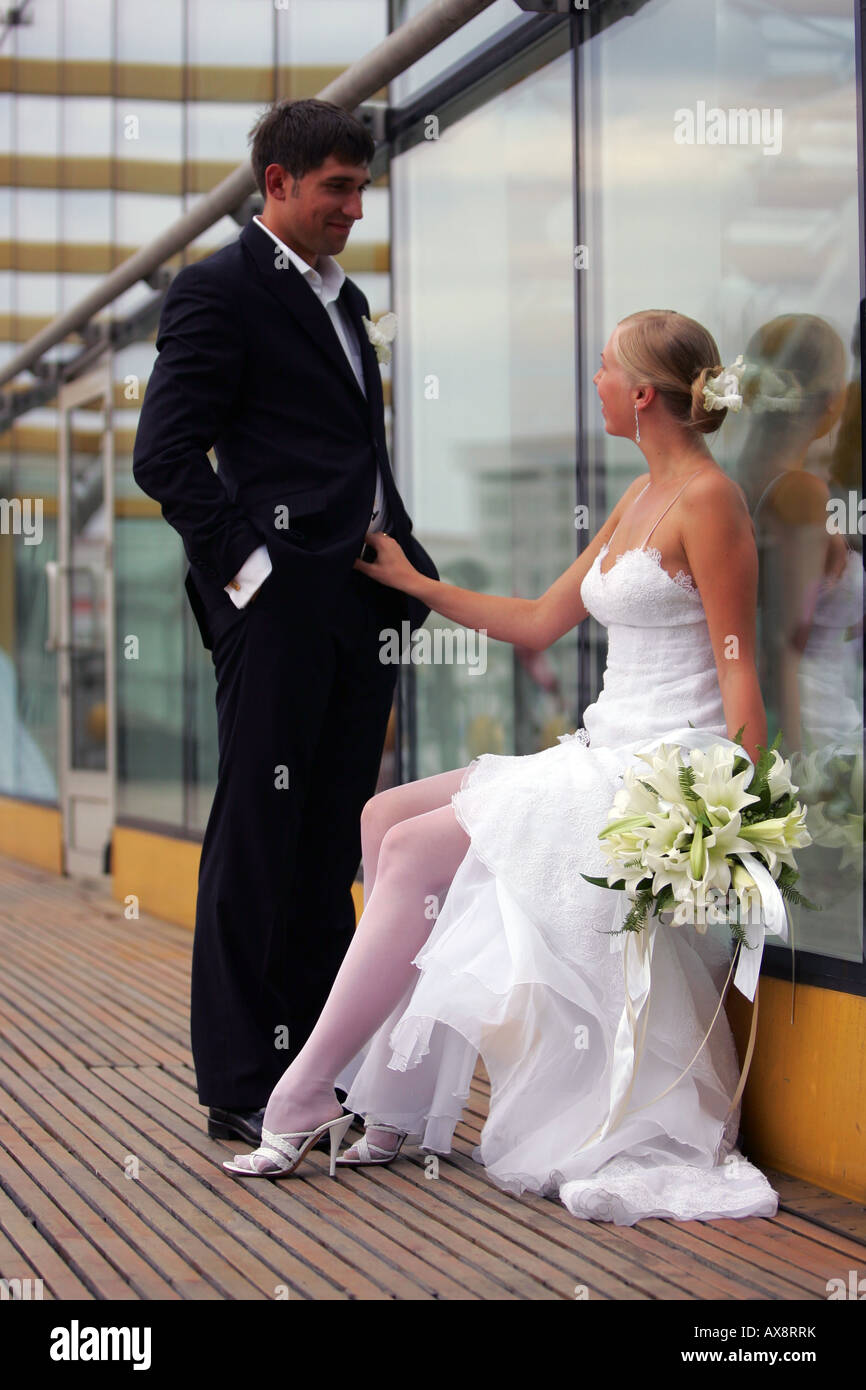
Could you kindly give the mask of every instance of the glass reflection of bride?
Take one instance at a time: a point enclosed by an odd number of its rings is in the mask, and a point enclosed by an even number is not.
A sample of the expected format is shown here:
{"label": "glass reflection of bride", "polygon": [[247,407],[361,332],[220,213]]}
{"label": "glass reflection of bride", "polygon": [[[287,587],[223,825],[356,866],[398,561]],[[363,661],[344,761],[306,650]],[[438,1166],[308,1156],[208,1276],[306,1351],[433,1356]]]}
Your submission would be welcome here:
{"label": "glass reflection of bride", "polygon": [[738,476],[750,500],[759,552],[759,673],[772,736],[774,722],[782,731],[783,748],[792,756],[793,778],[809,808],[807,824],[815,844],[803,861],[801,887],[806,896],[823,905],[821,916],[793,911],[795,945],[858,960],[862,952],[859,900],[863,814],[862,693],[863,565],[858,506],[860,482],[859,393],[856,384],[846,385],[846,353],[841,339],[829,324],[815,315],[791,314],[772,319],[756,332],[746,348],[747,375],[742,382],[745,401],[752,392],[749,432],[739,459]]}
{"label": "glass reflection of bride", "polygon": [[[431,1153],[449,1154],[480,1051],[491,1085],[489,1112],[474,1157],[503,1189],[559,1198],[574,1216],[630,1224],[648,1215],[700,1220],[775,1214],[778,1199],[766,1177],[738,1151],[738,1056],[719,996],[732,958],[729,927],[688,925],[655,931],[644,1044],[626,1110],[609,1125],[618,1028],[625,1006],[622,941],[613,934],[619,896],[584,879],[606,871],[599,833],[637,747],[689,724],[713,740],[740,730],[750,758],[766,739],[766,719],[753,658],[757,553],[743,490],[717,465],[704,440],[725,415],[706,406],[706,380],[722,371],[717,344],[701,325],[672,311],[650,311],[622,320],[605,346],[595,381],[607,433],[636,441],[647,465],[578,558],[539,600],[501,598],[430,580],[430,608],[500,640],[545,649],[591,614],[608,629],[604,689],[584,712],[582,728],[537,753],[513,757],[484,754],[470,765],[385,791],[368,802],[361,822],[366,907],[315,1028],[272,1092],[265,1112],[261,1147],[224,1165],[233,1173],[259,1178],[292,1174],[318,1139],[330,1137],[332,1164],[391,1162],[408,1135]],[[355,563],[374,579],[410,592],[426,585],[392,537],[375,534],[376,563]],[[367,1133],[336,1160],[336,1147],[351,1118],[336,1114],[335,1086],[347,1091],[345,1107],[368,1117]],[[730,636],[737,635],[737,659],[726,659]]]}

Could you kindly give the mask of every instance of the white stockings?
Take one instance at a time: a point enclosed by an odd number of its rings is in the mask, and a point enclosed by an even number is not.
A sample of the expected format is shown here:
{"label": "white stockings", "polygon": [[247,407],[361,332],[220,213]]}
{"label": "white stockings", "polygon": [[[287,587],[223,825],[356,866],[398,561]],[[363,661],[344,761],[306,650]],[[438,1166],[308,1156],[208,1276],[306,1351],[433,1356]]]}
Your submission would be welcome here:
{"label": "white stockings", "polygon": [[[436,916],[428,910],[431,894],[442,900],[470,844],[451,807],[450,796],[458,790],[466,768],[461,768],[381,792],[365,805],[361,824],[365,906],[354,936],[314,1030],[271,1093],[265,1113],[264,1127],[281,1134],[306,1132],[340,1113],[333,1081],[399,1003],[417,969],[411,962],[428,937]],[[386,1149],[396,1146],[396,1135],[370,1127],[366,1132],[370,1142]]]}

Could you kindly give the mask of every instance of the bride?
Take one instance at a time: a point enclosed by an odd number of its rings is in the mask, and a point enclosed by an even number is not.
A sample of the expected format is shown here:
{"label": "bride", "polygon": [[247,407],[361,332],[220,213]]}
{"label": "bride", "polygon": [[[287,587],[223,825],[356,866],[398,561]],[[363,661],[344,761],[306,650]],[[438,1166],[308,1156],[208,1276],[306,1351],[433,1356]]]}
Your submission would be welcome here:
{"label": "bride", "polygon": [[[643,311],[619,322],[606,345],[594,379],[608,435],[633,438],[648,464],[574,563],[539,599],[506,598],[468,591],[418,574],[394,539],[381,532],[366,537],[377,558],[355,566],[382,583],[416,595],[444,617],[500,640],[542,651],[591,614],[608,629],[608,656],[601,695],[584,713],[584,726],[538,754],[512,757],[485,754],[463,767],[382,792],[368,801],[361,818],[365,908],[318,1023],[268,1099],[260,1148],[223,1165],[233,1173],[274,1178],[294,1172],[309,1149],[330,1139],[331,1166],[393,1161],[407,1136],[427,1151],[448,1154],[480,1051],[491,1083],[489,1114],[473,1156],[502,1189],[559,1198],[573,1215],[630,1224],[646,1216],[688,1220],[775,1214],[778,1198],[765,1177],[738,1152],[737,1055],[723,1008],[693,1066],[692,1059],[711,1023],[730,961],[729,928],[662,927],[656,934],[646,1038],[627,1112],[605,1133],[616,1030],[625,1002],[620,934],[612,933],[618,894],[586,881],[608,870],[598,835],[636,747],[686,724],[728,739],[744,725],[742,743],[754,761],[767,726],[755,665],[756,544],[744,494],[715,462],[702,437],[720,426],[726,411],[705,407],[704,384],[722,370],[715,341],[700,324],[674,311]],[[336,1159],[353,1111],[365,1114],[366,1135]],[[335,1085],[347,1090],[346,1112],[336,1114]]]}

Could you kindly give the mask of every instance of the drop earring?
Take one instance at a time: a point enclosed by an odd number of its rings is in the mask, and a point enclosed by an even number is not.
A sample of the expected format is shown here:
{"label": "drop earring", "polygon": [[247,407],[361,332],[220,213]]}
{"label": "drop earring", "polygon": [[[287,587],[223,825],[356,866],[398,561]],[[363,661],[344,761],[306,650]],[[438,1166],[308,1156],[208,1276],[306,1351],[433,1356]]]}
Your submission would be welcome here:
{"label": "drop earring", "polygon": [[638,409],[635,403],[635,442],[638,443],[640,442],[640,433],[639,426]]}

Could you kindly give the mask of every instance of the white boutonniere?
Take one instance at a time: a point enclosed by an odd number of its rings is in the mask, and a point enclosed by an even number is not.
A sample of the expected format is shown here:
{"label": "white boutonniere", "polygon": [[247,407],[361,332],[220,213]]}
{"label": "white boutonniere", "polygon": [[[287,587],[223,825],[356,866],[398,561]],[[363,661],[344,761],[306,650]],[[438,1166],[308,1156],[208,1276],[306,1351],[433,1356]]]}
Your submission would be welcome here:
{"label": "white boutonniere", "polygon": [[390,345],[393,341],[396,334],[397,316],[392,312],[386,312],[374,323],[362,315],[362,320],[369,340],[375,349],[378,362],[382,364],[389,364],[391,360],[391,352]]}

